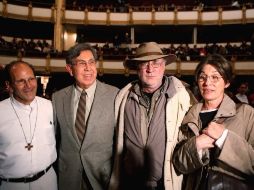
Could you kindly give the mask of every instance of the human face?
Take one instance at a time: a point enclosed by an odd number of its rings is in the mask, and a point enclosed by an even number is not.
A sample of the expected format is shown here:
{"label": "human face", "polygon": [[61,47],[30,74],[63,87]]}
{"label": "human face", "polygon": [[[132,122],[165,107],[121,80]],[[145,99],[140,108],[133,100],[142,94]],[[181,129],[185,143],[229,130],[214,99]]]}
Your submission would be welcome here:
{"label": "human face", "polygon": [[241,84],[238,89],[238,92],[241,94],[246,94],[248,90],[248,88],[247,84]]}
{"label": "human face", "polygon": [[11,78],[11,82],[9,85],[10,90],[12,93],[14,98],[18,101],[26,105],[29,105],[34,99],[36,95],[37,87],[37,81],[33,71],[30,67],[24,64],[20,63],[21,64],[17,64],[12,67],[10,72]]}
{"label": "human face", "polygon": [[142,62],[142,63],[138,65],[138,71],[137,71],[139,79],[140,79],[142,87],[141,87],[144,92],[151,93],[155,91],[160,87],[162,83],[162,79],[165,71],[165,60],[163,59],[157,59],[155,60],[154,60],[146,62]]}
{"label": "human face", "polygon": [[94,57],[91,51],[87,50],[80,52],[80,55],[73,60],[73,64],[71,65],[69,65],[67,64],[66,68],[70,75],[74,77],[76,81],[76,83],[80,88],[85,89],[89,88],[95,81],[97,76],[96,62],[94,59]]}
{"label": "human face", "polygon": [[209,64],[205,64],[198,78],[198,84],[201,95],[206,103],[212,103],[216,105],[217,107],[221,102],[222,100],[224,95],[224,91],[229,85],[229,83],[225,83],[225,82],[220,74],[215,67]]}

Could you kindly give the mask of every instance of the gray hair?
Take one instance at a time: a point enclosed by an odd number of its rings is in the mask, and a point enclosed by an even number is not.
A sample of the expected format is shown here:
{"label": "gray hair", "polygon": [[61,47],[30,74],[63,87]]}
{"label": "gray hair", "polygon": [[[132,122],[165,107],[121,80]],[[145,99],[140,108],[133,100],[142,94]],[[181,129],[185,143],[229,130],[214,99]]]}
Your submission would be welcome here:
{"label": "gray hair", "polygon": [[91,52],[93,55],[95,60],[98,60],[98,57],[96,49],[92,47],[89,43],[81,43],[77,44],[72,47],[68,50],[66,60],[66,64],[70,64],[71,65],[73,64],[73,60],[77,57],[79,56],[82,51],[91,51]]}

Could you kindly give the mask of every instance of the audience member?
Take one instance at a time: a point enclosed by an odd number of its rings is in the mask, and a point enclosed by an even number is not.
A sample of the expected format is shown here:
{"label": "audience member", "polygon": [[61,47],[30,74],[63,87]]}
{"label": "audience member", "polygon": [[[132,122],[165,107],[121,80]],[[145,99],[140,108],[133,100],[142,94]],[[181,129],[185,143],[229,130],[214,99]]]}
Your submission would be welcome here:
{"label": "audience member", "polygon": [[[232,46],[229,42],[225,45],[214,43],[211,47],[207,43],[205,47],[200,46],[199,44],[199,48],[195,43],[192,48],[187,43],[184,47],[181,43],[176,49],[172,43],[169,48],[164,48],[162,51],[178,55],[176,56],[184,61],[200,60],[204,55],[210,54],[214,52],[223,55],[229,59],[233,57],[238,59],[236,60],[244,60],[251,59],[254,55],[248,42],[243,41],[240,45],[235,44]],[[46,39],[39,40],[35,43],[33,39],[32,39],[27,43],[25,39],[18,40],[14,38],[12,43],[7,41],[2,45],[0,41],[0,44],[1,49],[5,50],[19,51],[24,55],[26,52],[31,53],[35,52],[37,56],[37,53],[42,53],[47,52],[52,53],[56,53],[52,47],[52,44],[49,44]],[[117,33],[114,37],[113,42],[113,49],[109,51],[104,51],[104,55],[112,55],[121,56],[132,55],[132,52],[135,51],[135,47],[132,47],[130,37],[127,31],[125,35],[122,39]],[[81,43],[87,42],[89,41],[84,34],[79,34],[77,38],[76,42]],[[58,55],[63,55],[64,57],[64,53]]]}
{"label": "audience member", "polygon": [[253,108],[254,106],[254,92],[252,92],[248,97],[249,103]]}
{"label": "audience member", "polygon": [[246,83],[241,83],[237,89],[238,94],[237,92],[236,97],[236,98],[240,100],[240,102],[245,103],[249,104],[247,103],[249,103],[247,94],[248,90],[248,83],[244,82]]}
{"label": "audience member", "polygon": [[0,34],[0,47],[4,47],[6,42],[2,36]]}
{"label": "audience member", "polygon": [[32,39],[28,42],[27,47],[29,51],[31,51],[35,49],[36,43],[35,44],[34,39]]}

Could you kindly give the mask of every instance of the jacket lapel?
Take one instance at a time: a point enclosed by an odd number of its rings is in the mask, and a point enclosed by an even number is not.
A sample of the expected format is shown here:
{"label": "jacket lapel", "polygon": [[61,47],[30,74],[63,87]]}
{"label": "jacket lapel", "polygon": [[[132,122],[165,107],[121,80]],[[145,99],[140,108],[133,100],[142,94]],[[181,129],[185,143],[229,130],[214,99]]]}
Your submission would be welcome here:
{"label": "jacket lapel", "polygon": [[[86,132],[84,140],[82,145],[84,149],[85,143],[86,145],[85,141],[89,141],[89,134],[93,127],[96,127],[96,120],[97,122],[99,118],[103,118],[102,113],[103,108],[103,104],[104,98],[103,100],[103,95],[106,91],[106,90],[100,81],[97,80],[96,88],[94,98],[90,112],[87,122],[86,127]],[[96,137],[91,137],[94,138]]]}
{"label": "jacket lapel", "polygon": [[79,146],[81,145],[76,133],[75,125],[74,110],[74,92],[75,88],[73,84],[67,91],[66,89],[66,96],[65,96],[63,101],[64,109],[64,113],[67,123],[67,125],[71,131],[72,134],[74,138],[78,145]]}

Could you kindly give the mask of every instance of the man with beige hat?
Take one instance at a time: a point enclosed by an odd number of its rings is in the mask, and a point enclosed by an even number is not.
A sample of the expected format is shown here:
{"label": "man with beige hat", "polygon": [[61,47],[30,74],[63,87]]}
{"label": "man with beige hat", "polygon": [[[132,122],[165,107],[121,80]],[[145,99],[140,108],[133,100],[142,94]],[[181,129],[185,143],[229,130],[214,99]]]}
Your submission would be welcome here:
{"label": "man with beige hat", "polygon": [[171,54],[168,55],[164,54],[158,44],[154,42],[149,42],[138,45],[135,58],[125,60],[124,65],[129,69],[136,70],[138,75],[139,80],[131,82],[120,91],[116,99],[115,106],[117,125],[116,131],[117,135],[114,165],[110,183],[110,189],[131,190],[180,190],[181,186],[182,176],[177,176],[173,167],[171,159],[174,147],[176,143],[179,127],[185,114],[188,110],[191,104],[189,95],[182,82],[173,76],[168,77],[164,75],[166,65],[176,60],[176,56]]}

